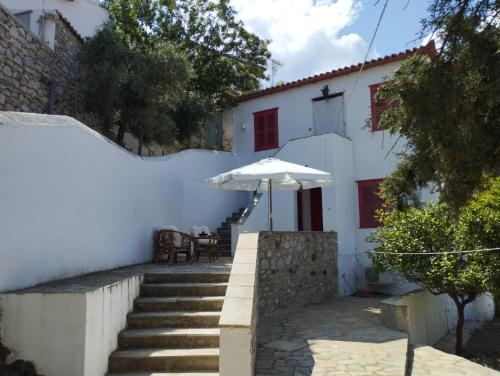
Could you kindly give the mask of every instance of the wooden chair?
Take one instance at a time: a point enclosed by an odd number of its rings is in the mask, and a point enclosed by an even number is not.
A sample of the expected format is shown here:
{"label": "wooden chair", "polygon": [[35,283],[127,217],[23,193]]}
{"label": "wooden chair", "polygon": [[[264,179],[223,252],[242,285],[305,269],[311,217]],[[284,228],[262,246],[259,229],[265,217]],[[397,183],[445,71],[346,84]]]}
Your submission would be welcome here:
{"label": "wooden chair", "polygon": [[217,233],[211,233],[207,226],[193,226],[192,231],[194,245],[193,260],[194,261],[198,262],[201,252],[206,252],[209,258],[210,262],[217,260],[217,248],[219,237]]}
{"label": "wooden chair", "polygon": [[192,263],[192,255],[193,237],[188,234],[175,230],[165,229],[157,230],[156,239],[156,247],[154,261],[155,263],[159,262],[162,256],[166,256],[169,263],[177,263],[177,253],[186,253],[186,263]]}

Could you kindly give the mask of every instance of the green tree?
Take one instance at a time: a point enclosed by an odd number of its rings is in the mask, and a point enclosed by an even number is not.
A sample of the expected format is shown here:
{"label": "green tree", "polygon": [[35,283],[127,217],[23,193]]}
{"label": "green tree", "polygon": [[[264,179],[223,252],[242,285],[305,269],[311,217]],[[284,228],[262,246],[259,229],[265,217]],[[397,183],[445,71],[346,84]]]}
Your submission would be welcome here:
{"label": "green tree", "polygon": [[106,0],[105,4],[116,23],[116,30],[129,46],[139,46],[143,49],[153,48],[159,43],[167,42],[186,55],[196,74],[192,77],[190,91],[194,93],[194,97],[201,97],[207,100],[206,104],[221,106],[231,102],[235,93],[258,88],[259,82],[266,77],[265,72],[270,56],[268,49],[268,41],[262,39],[246,30],[243,23],[236,18],[236,13],[227,0]]}
{"label": "green tree", "polygon": [[500,25],[499,21],[500,5],[499,0],[433,0],[429,10],[429,15],[423,22],[423,34],[433,33],[441,38],[442,46],[431,56],[417,56],[405,62],[393,78],[382,85],[377,97],[395,104],[381,116],[381,126],[393,134],[399,134],[406,144],[397,168],[381,185],[381,194],[389,206],[400,209],[420,205],[419,191],[424,187],[429,186],[439,193],[439,200],[448,204],[452,212],[456,213],[482,183],[485,175],[498,175],[500,168]]}
{"label": "green tree", "polygon": [[191,78],[192,70],[185,56],[168,43],[158,43],[154,49],[134,50],[124,43],[110,23],[85,43],[79,58],[83,66],[83,84],[87,111],[94,113],[101,122],[101,127],[105,133],[109,134],[113,126],[118,126],[116,141],[122,146],[126,130],[130,132],[139,139],[139,154],[144,143],[156,142],[167,143],[176,139],[177,131],[172,119],[178,105],[183,101],[186,94],[186,88]]}
{"label": "green tree", "polygon": [[118,119],[121,106],[120,95],[121,88],[125,81],[128,68],[126,62],[128,58],[129,52],[127,48],[121,44],[111,25],[107,25],[92,38],[88,39],[78,57],[79,61],[82,65],[81,75],[80,79],[83,89],[85,109],[89,112],[94,114],[99,123],[99,127],[103,133],[109,137],[112,137],[112,129]]}
{"label": "green tree", "polygon": [[411,208],[401,211],[387,211],[379,213],[382,226],[367,239],[377,245],[370,256],[377,271],[393,271],[401,275],[409,281],[417,283],[434,294],[448,294],[456,305],[458,314],[455,349],[457,354],[462,354],[462,337],[465,306],[471,302],[480,294],[491,291],[497,287],[500,276],[500,252],[496,251],[457,253],[451,252],[498,247],[500,243],[500,178],[489,180],[485,189],[475,195],[460,211],[457,217],[449,216],[449,208],[446,204],[428,203],[423,208]]}

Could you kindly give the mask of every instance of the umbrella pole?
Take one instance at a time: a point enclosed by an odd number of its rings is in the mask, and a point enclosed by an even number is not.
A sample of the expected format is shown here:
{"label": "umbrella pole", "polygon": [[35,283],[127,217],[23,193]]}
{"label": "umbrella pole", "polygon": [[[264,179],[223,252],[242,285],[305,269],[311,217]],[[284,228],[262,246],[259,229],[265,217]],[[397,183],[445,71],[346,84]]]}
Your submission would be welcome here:
{"label": "umbrella pole", "polygon": [[269,179],[269,185],[268,189],[269,195],[269,221],[268,219],[269,225],[269,231],[271,231],[273,230],[273,226],[272,209],[272,179]]}

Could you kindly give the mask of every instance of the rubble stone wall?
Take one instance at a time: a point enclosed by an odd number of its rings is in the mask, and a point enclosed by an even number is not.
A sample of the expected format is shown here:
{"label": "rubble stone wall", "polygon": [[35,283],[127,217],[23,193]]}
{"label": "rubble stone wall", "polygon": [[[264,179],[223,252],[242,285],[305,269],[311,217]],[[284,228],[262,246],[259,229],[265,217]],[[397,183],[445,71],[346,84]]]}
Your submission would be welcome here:
{"label": "rubble stone wall", "polygon": [[338,292],[337,245],[337,237],[335,232],[261,232],[259,239],[259,312],[261,316],[280,309],[324,302],[335,296]]}
{"label": "rubble stone wall", "polygon": [[56,26],[54,48],[53,50],[37,36],[26,28],[16,17],[0,5],[0,111],[13,111],[43,113],[47,114],[51,84],[53,88],[52,93],[53,100],[52,113],[62,115],[68,115],[81,120],[85,117],[82,112],[77,81],[78,73],[78,65],[76,56],[84,41],[60,14],[55,15],[54,21]]}

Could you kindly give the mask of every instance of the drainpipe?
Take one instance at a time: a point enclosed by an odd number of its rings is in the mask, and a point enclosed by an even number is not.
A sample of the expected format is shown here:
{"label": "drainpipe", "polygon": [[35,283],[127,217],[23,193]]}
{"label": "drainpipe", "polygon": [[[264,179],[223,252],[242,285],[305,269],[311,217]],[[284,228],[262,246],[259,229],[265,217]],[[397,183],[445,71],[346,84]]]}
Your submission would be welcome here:
{"label": "drainpipe", "polygon": [[54,80],[50,79],[47,84],[48,86],[48,95],[47,110],[47,114],[53,114],[53,106],[54,98],[55,86],[56,84]]}

